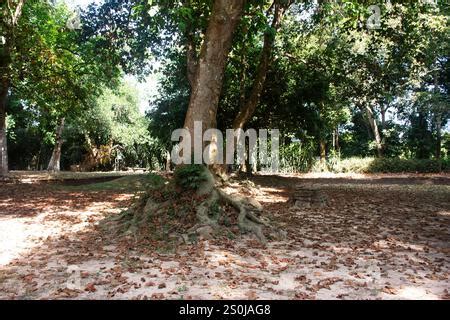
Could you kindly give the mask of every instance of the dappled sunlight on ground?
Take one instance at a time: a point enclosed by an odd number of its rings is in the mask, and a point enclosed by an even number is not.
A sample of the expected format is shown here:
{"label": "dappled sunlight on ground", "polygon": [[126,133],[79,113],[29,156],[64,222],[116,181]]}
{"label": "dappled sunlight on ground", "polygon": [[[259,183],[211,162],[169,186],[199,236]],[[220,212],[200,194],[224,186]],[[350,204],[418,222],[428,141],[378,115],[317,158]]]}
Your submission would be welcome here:
{"label": "dappled sunlight on ground", "polygon": [[[372,184],[366,175],[363,183],[327,178],[310,179],[329,199],[327,207],[318,209],[302,209],[291,207],[290,196],[296,185],[304,183],[305,177],[258,176],[244,183],[246,188],[236,183],[229,186],[227,192],[240,194],[261,201],[268,215],[287,233],[287,240],[272,242],[266,247],[248,235],[237,239],[204,241],[192,246],[179,246],[174,254],[161,248],[136,248],[133,243],[124,243],[98,229],[96,224],[106,215],[115,215],[130,204],[132,195],[118,192],[56,191],[48,186],[39,186],[35,189],[28,185],[11,186],[0,198],[0,298],[49,299],[448,299],[450,273],[450,222],[448,214],[450,207],[450,184],[443,183],[447,177],[436,178],[437,184],[425,184],[410,177],[405,180],[379,180]],[[45,204],[47,194],[52,201]],[[22,199],[23,193],[30,195]]]}
{"label": "dappled sunlight on ground", "polygon": [[47,181],[75,180],[94,179],[101,179],[114,178],[126,176],[130,176],[141,175],[142,172],[125,171],[109,172],[108,173],[102,172],[69,172],[65,171],[63,172],[53,173],[46,171],[10,171],[9,176],[11,179],[16,180],[22,183],[30,184],[38,182]]}
{"label": "dappled sunlight on ground", "polygon": [[450,217],[450,211],[443,211],[439,212],[439,215],[446,217]]}
{"label": "dappled sunlight on ground", "polygon": [[[2,186],[2,192],[9,193],[20,189],[15,198],[2,199],[0,195],[0,267],[5,266],[15,259],[39,248],[48,239],[58,239],[81,231],[108,214],[116,212],[115,208],[119,203],[128,204],[132,195],[109,195],[104,193],[88,195],[84,194],[54,190],[45,190],[49,187],[33,188],[16,185]],[[46,192],[50,192],[54,195],[45,197]],[[26,197],[22,197],[22,193],[27,193]]]}
{"label": "dappled sunlight on ground", "polygon": [[397,294],[399,299],[416,300],[434,300],[439,299],[439,297],[435,295],[430,293],[426,290],[422,288],[412,287],[408,287],[401,289]]}

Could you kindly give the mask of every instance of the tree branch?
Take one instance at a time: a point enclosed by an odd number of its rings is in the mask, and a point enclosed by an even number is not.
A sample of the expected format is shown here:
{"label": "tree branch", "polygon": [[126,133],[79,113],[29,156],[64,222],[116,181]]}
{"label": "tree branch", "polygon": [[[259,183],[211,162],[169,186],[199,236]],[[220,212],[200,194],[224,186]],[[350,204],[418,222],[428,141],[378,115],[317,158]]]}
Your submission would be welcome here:
{"label": "tree branch", "polygon": [[276,33],[280,28],[283,16],[292,3],[292,0],[282,4],[282,0],[274,0],[272,5],[275,9],[271,27],[275,34],[266,32],[264,39],[264,43],[257,71],[257,75],[254,81],[251,93],[249,99],[241,106],[238,114],[234,121],[233,126],[234,129],[243,129],[246,124],[253,115],[259,103],[266,79],[269,67],[271,62],[273,49],[275,41]]}

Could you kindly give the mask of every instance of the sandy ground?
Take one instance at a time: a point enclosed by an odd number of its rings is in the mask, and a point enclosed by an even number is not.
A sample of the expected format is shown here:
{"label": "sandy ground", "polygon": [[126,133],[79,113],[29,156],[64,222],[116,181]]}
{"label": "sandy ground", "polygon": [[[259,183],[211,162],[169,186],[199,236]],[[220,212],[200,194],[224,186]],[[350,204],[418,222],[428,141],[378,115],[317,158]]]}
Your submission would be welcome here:
{"label": "sandy ground", "polygon": [[[262,246],[250,236],[226,241],[204,241],[194,246],[180,246],[175,253],[135,247],[131,244],[125,244],[99,230],[98,225],[105,217],[117,214],[130,205],[134,194],[112,191],[93,192],[69,190],[35,182],[0,185],[0,299],[450,299],[450,178],[446,176],[322,176],[260,176],[253,179],[252,196],[261,202],[267,211],[289,235],[284,242],[271,242],[267,247]],[[303,210],[292,208],[289,200],[293,187],[306,181],[315,183],[330,198],[327,208]],[[229,191],[239,192],[239,185],[233,185]]]}

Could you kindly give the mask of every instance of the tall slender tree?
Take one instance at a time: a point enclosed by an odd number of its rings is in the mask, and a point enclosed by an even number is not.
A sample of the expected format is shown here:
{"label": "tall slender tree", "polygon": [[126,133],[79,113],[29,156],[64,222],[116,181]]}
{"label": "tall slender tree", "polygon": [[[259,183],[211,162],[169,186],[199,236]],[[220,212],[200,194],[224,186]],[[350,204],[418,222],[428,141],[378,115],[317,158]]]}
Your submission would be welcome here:
{"label": "tall slender tree", "polygon": [[2,1],[0,9],[0,36],[1,40],[0,55],[0,176],[8,175],[8,163],[7,146],[6,125],[7,101],[10,88],[12,75],[11,70],[11,63],[16,50],[16,32],[25,2],[25,0],[5,0],[7,1]]}

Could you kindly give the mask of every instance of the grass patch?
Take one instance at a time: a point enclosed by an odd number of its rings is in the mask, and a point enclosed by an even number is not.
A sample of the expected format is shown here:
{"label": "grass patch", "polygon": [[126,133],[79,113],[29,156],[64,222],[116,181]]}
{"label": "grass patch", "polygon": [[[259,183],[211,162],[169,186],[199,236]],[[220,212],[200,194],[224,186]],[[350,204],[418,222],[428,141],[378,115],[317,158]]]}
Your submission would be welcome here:
{"label": "grass patch", "polygon": [[165,181],[161,176],[154,174],[146,174],[144,175],[138,175],[128,176],[120,178],[105,182],[85,184],[76,186],[65,186],[62,188],[75,191],[120,191],[135,192],[147,190],[148,188],[152,188],[159,187],[163,185]]}
{"label": "grass patch", "polygon": [[330,161],[327,163],[328,171],[336,173],[433,173],[450,172],[450,161],[446,159],[440,161],[424,159],[410,159],[388,158],[351,158],[335,161]]}

